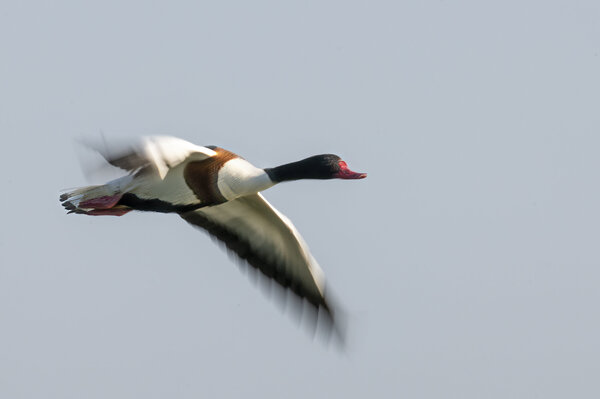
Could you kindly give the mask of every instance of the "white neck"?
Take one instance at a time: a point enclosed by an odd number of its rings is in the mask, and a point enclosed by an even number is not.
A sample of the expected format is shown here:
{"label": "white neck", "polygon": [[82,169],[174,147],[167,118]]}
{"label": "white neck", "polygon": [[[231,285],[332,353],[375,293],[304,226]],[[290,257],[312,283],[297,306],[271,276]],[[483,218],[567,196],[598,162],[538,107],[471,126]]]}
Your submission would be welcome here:
{"label": "white neck", "polygon": [[218,188],[221,193],[228,201],[238,197],[257,193],[271,187],[275,184],[263,170],[254,166],[245,160],[240,158],[236,158],[229,161],[219,170],[217,182]]}

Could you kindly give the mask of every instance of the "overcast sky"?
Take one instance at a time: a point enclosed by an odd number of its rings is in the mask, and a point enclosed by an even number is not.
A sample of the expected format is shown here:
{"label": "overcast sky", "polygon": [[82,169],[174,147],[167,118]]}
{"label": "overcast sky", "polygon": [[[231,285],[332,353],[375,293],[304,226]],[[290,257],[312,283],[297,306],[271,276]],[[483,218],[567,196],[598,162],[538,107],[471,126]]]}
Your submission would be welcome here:
{"label": "overcast sky", "polygon": [[[599,398],[600,205],[600,1],[261,1],[248,2],[38,1],[0,3],[0,169],[2,220],[0,224],[0,398],[334,398]],[[105,134],[106,139],[158,134],[174,135],[199,144],[217,144],[264,168],[322,153],[337,153],[355,170],[370,174],[362,181],[306,181],[283,184],[264,192],[267,199],[295,223],[326,273],[331,290],[348,315],[349,346],[344,353],[311,338],[293,312],[280,310],[209,237],[172,215],[129,214],[120,218],[65,215],[57,200],[61,189],[89,184],[80,166],[92,157],[75,146],[75,139]]]}

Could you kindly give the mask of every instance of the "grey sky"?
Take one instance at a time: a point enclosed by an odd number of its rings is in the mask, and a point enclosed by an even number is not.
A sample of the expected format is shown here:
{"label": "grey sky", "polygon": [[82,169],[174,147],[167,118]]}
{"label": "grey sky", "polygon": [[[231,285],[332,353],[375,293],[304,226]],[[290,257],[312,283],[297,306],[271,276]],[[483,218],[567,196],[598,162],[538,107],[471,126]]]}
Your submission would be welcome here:
{"label": "grey sky", "polygon": [[[598,397],[600,269],[599,235],[600,55],[600,3],[596,1],[445,1],[283,2],[97,2],[61,1],[3,2],[0,6],[0,131],[3,139],[1,169],[3,221],[0,225],[0,398],[81,398],[314,397],[507,398]],[[370,173],[364,181],[306,181],[281,185],[264,192],[270,202],[294,221],[326,273],[331,288],[349,315],[350,348],[344,355],[310,338],[289,312],[282,314],[207,236],[169,215],[130,214],[120,218],[66,216],[58,202],[58,190],[85,184],[74,139],[102,133],[109,137],[170,134],[201,144],[218,144],[265,168],[327,151],[341,155],[352,169]]]}

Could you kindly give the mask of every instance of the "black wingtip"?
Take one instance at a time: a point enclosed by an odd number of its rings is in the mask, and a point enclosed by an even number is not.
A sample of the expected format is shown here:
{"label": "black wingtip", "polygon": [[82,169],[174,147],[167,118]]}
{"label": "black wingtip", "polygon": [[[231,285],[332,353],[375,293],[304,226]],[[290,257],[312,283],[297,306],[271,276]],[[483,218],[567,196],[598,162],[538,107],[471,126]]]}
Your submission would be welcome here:
{"label": "black wingtip", "polygon": [[73,211],[77,209],[75,205],[73,205],[70,201],[66,201],[62,203],[62,205],[66,210]]}

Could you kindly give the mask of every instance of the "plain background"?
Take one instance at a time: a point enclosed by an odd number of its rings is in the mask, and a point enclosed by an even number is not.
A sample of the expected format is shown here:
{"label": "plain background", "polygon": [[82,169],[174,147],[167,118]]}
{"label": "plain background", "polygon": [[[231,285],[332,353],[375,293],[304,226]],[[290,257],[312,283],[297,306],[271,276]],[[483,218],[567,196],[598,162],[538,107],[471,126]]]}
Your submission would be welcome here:
{"label": "plain background", "polygon": [[[599,398],[600,204],[599,176],[600,116],[600,3],[596,1],[258,1],[247,2],[45,1],[0,2],[0,108],[2,212],[0,227],[0,398],[305,398],[309,397],[380,398]],[[291,312],[281,312],[211,240],[173,215],[131,214],[121,218],[66,216],[57,199],[61,189],[87,184],[79,163],[84,155],[73,142],[80,137],[98,137],[102,132],[107,138],[170,134],[201,144],[218,144],[265,168],[327,151],[341,155],[353,169],[370,173],[363,181],[304,181],[271,188],[264,195],[296,224],[325,271],[331,287],[349,315],[349,348],[342,353],[309,336]]]}

